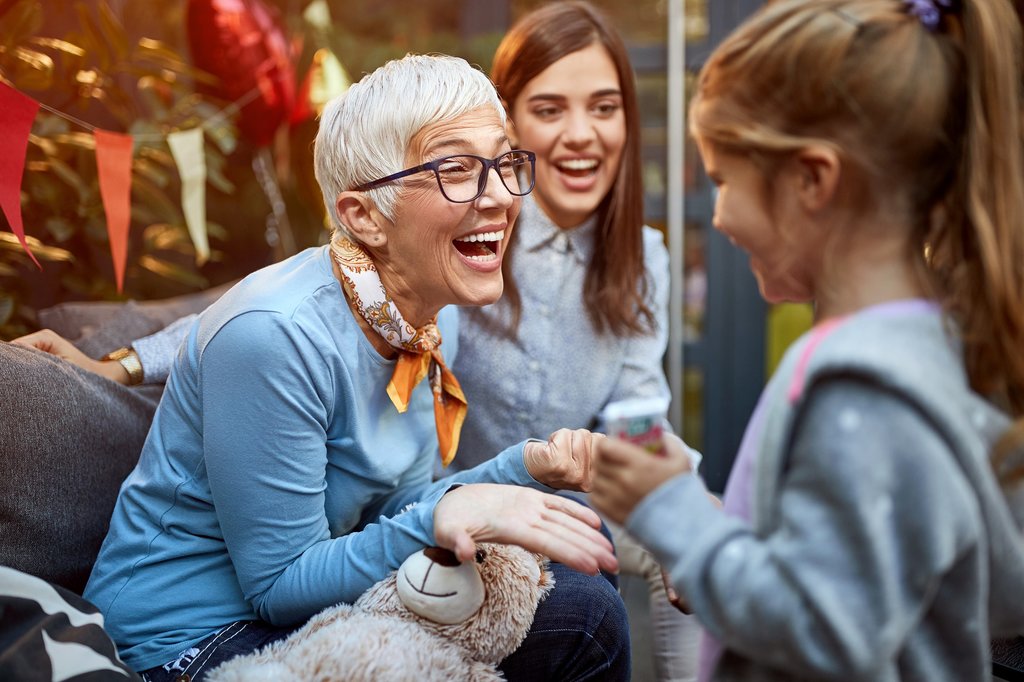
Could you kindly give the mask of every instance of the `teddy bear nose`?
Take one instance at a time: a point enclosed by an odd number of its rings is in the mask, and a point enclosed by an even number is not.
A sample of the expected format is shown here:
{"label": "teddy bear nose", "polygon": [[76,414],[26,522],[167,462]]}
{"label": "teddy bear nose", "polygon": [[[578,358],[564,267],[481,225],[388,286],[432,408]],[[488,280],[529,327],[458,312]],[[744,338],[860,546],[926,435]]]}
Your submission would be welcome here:
{"label": "teddy bear nose", "polygon": [[459,561],[454,553],[447,549],[439,547],[429,547],[424,550],[424,555],[432,561],[442,566],[451,567],[459,566],[461,562]]}

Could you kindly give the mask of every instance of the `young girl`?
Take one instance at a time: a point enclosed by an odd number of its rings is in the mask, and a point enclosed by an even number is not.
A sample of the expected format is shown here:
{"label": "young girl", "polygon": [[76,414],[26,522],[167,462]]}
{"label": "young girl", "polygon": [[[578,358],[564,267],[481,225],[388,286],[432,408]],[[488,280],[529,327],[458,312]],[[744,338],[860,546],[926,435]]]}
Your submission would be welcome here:
{"label": "young girl", "polygon": [[766,301],[814,301],[817,325],[789,350],[751,418],[725,493],[724,515],[709,501],[681,452],[657,459],[616,440],[599,447],[592,500],[600,512],[623,522],[661,561],[710,634],[701,649],[701,679],[989,680],[989,637],[1024,632],[1024,536],[1021,531],[1021,440],[1024,411],[1024,164],[1021,123],[1021,46],[1018,19],[1006,0],[784,0],[765,7],[716,50],[702,71],[691,110],[691,126],[710,178],[719,186],[714,225],[746,252]]}

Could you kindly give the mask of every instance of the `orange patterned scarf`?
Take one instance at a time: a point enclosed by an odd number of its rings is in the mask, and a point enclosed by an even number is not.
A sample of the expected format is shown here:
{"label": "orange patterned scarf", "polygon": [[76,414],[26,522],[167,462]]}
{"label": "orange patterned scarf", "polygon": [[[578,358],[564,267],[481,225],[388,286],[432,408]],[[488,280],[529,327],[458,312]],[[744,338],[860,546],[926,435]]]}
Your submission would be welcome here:
{"label": "orange patterned scarf", "polygon": [[467,402],[458,381],[447,367],[440,351],[441,336],[436,324],[436,317],[418,330],[406,322],[389,294],[385,291],[372,259],[357,243],[339,235],[332,240],[331,247],[332,254],[342,273],[342,285],[346,295],[369,325],[390,345],[399,350],[399,357],[386,391],[400,413],[406,412],[413,389],[428,375],[434,398],[435,420],[442,463],[445,467],[454,459],[467,409]]}

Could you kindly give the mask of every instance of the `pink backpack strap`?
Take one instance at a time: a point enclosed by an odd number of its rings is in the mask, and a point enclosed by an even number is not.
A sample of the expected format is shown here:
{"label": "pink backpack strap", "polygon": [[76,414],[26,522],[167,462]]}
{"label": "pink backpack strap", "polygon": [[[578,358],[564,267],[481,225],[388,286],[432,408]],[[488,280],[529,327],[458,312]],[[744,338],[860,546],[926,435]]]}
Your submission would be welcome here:
{"label": "pink backpack strap", "polygon": [[845,316],[827,320],[815,326],[811,331],[807,342],[802,350],[795,369],[792,380],[787,392],[787,398],[791,404],[795,403],[801,396],[805,387],[806,373],[812,354],[819,344],[841,323],[845,320]]}

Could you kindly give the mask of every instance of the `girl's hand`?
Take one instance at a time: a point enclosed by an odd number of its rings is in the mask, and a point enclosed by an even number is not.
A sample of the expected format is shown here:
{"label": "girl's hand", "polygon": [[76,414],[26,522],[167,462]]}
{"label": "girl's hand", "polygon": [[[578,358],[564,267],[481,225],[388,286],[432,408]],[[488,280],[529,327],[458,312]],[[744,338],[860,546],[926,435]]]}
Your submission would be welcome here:
{"label": "girl's hand", "polygon": [[618,564],[610,541],[600,533],[600,518],[593,510],[573,500],[514,485],[486,484],[472,484],[459,487],[445,494],[434,508],[434,536],[437,544],[453,551],[461,562],[474,558],[477,542],[494,542],[518,545],[592,576],[600,569],[617,573]]}
{"label": "girl's hand", "polygon": [[552,434],[546,443],[528,442],[524,450],[524,461],[528,471],[535,480],[556,489],[590,492],[592,485],[592,465],[594,449],[594,443],[605,438],[603,434],[593,433],[585,429],[560,429]]}
{"label": "girl's hand", "polygon": [[655,455],[633,444],[613,438],[606,438],[597,443],[593,467],[593,488],[589,499],[598,511],[619,524],[623,524],[640,501],[656,488],[669,479],[692,470],[690,459],[681,447],[680,442],[673,438],[664,438],[665,455]]}
{"label": "girl's hand", "polygon": [[36,349],[63,359],[81,368],[127,386],[129,379],[127,371],[118,361],[108,361],[94,360],[83,353],[70,342],[50,329],[45,329],[11,340],[12,344]]}

